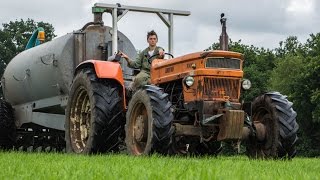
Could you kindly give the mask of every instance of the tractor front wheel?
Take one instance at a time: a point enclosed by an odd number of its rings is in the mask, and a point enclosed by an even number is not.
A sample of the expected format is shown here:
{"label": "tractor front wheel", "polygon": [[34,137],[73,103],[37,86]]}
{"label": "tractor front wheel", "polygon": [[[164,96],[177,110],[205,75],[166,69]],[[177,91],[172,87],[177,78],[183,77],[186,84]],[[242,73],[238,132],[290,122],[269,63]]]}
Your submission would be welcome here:
{"label": "tractor front wheel", "polygon": [[161,88],[152,85],[148,85],[143,88],[137,91],[133,96],[129,104],[127,113],[126,118],[126,143],[129,154],[136,155],[147,155],[153,152],[157,152],[161,154],[168,154],[172,140],[172,136],[174,129],[172,126],[172,122],[174,117],[171,111],[171,103],[168,98],[168,94],[164,93]]}

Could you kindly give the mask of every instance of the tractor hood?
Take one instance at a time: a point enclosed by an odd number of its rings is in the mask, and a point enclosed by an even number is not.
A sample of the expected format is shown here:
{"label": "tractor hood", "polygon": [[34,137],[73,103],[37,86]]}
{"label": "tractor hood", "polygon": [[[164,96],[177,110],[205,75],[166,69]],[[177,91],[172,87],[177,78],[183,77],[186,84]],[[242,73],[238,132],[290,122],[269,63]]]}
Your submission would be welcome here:
{"label": "tractor hood", "polygon": [[164,67],[171,66],[176,64],[190,62],[190,61],[204,59],[210,57],[220,57],[237,58],[243,60],[244,60],[243,55],[240,53],[229,51],[218,50],[215,50],[211,51],[205,51],[197,52],[189,54],[174,58],[166,60],[161,59],[157,59],[152,62],[152,69],[156,69]]}
{"label": "tractor hood", "polygon": [[[242,66],[243,60],[243,54],[229,51],[215,50],[214,51],[198,52],[189,54],[171,59],[166,60],[160,59],[156,59],[152,61],[151,72],[151,80],[153,84],[158,84],[169,81],[184,78],[185,76],[192,75],[192,76],[201,75],[232,77],[237,77],[242,78],[243,76]],[[212,67],[206,67],[207,58],[208,59],[212,58],[216,58],[220,60],[218,65],[222,65],[222,66]],[[227,68],[223,65],[228,65],[234,62],[222,62],[221,59],[226,59],[230,60],[237,61],[238,68]]]}

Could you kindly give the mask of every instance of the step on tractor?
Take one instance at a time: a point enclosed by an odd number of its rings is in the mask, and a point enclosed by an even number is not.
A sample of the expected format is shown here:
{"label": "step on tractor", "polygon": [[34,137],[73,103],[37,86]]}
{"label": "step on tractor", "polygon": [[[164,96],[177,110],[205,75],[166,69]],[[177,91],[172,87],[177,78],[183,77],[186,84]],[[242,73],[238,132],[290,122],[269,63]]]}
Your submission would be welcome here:
{"label": "step on tractor", "polygon": [[[221,151],[223,141],[245,146],[248,156],[252,158],[293,158],[296,153],[297,132],[296,113],[292,108],[292,103],[283,95],[278,92],[271,92],[260,95],[252,102],[241,102],[240,97],[241,93],[245,93],[251,88],[251,82],[243,77],[243,68],[244,56],[240,53],[228,51],[228,36],[226,32],[226,18],[221,14],[222,32],[220,38],[220,50],[204,51],[189,54],[174,58],[171,54],[173,50],[173,16],[189,16],[189,11],[182,11],[98,3],[92,7],[94,21],[88,23],[81,29],[37,46],[31,47],[16,56],[8,65],[1,80],[4,97],[0,103],[0,147],[6,149],[14,148],[24,151],[64,151],[82,154],[125,151],[133,155],[147,155],[152,153],[173,154],[215,155]],[[134,70],[127,67],[127,63],[118,52],[125,52],[132,60],[137,57],[136,49],[127,37],[118,30],[117,22],[130,11],[157,14],[168,28],[168,58],[149,60],[151,71],[151,83],[134,91],[130,87],[134,78]],[[112,15],[112,27],[105,26],[102,19],[104,12]],[[43,36],[43,32],[36,32]]]}

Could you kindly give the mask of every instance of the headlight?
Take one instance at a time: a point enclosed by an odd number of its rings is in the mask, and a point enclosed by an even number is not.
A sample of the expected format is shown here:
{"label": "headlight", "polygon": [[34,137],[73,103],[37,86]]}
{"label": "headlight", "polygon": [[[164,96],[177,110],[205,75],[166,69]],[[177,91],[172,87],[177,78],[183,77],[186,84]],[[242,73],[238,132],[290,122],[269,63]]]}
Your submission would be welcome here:
{"label": "headlight", "polygon": [[193,85],[194,83],[194,78],[190,76],[189,76],[185,78],[185,84],[189,87]]}
{"label": "headlight", "polygon": [[250,80],[246,79],[243,79],[242,84],[242,88],[245,90],[247,90],[251,88],[251,84]]}

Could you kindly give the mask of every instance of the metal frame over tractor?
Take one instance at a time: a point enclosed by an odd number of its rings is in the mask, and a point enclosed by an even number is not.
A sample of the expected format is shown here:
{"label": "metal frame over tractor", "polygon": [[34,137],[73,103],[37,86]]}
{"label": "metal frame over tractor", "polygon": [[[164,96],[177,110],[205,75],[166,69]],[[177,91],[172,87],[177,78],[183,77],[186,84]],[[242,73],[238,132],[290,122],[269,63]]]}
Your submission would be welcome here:
{"label": "metal frame over tractor", "polygon": [[[150,8],[104,4],[97,3],[93,8],[94,21],[87,24],[80,30],[21,53],[9,65],[2,79],[5,101],[1,101],[0,113],[1,121],[0,145],[4,147],[41,147],[50,142],[59,144],[63,150],[64,141],[60,139],[64,133],[67,152],[83,153],[116,152],[126,149],[131,155],[146,155],[155,152],[163,154],[178,154],[215,155],[221,151],[221,142],[226,141],[245,145],[249,157],[258,158],[295,157],[298,126],[296,122],[296,114],[286,97],[277,92],[266,93],[258,97],[252,102],[245,103],[240,101],[240,95],[250,88],[251,82],[243,78],[243,66],[244,56],[240,53],[228,51],[228,36],[226,32],[226,18],[221,15],[222,33],[220,37],[221,50],[205,51],[197,52],[170,59],[156,59],[151,62],[151,84],[130,93],[129,87],[134,77],[132,70],[126,67],[126,62],[119,58],[118,50],[125,52],[133,59],[136,55],[135,49],[131,43],[118,29],[117,23],[127,12],[131,11],[157,14],[169,29],[169,54],[173,52],[173,15],[189,16],[190,12]],[[102,13],[110,13],[112,17],[112,27],[103,26]],[[54,73],[59,70],[61,76],[47,77],[45,68]],[[22,95],[17,98],[13,94],[26,87],[26,95]],[[25,78],[19,78],[13,73],[18,69],[25,73]],[[33,73],[45,77],[39,82],[32,78]],[[33,64],[20,64],[27,59],[32,59]],[[36,70],[33,66],[39,66]]]}

